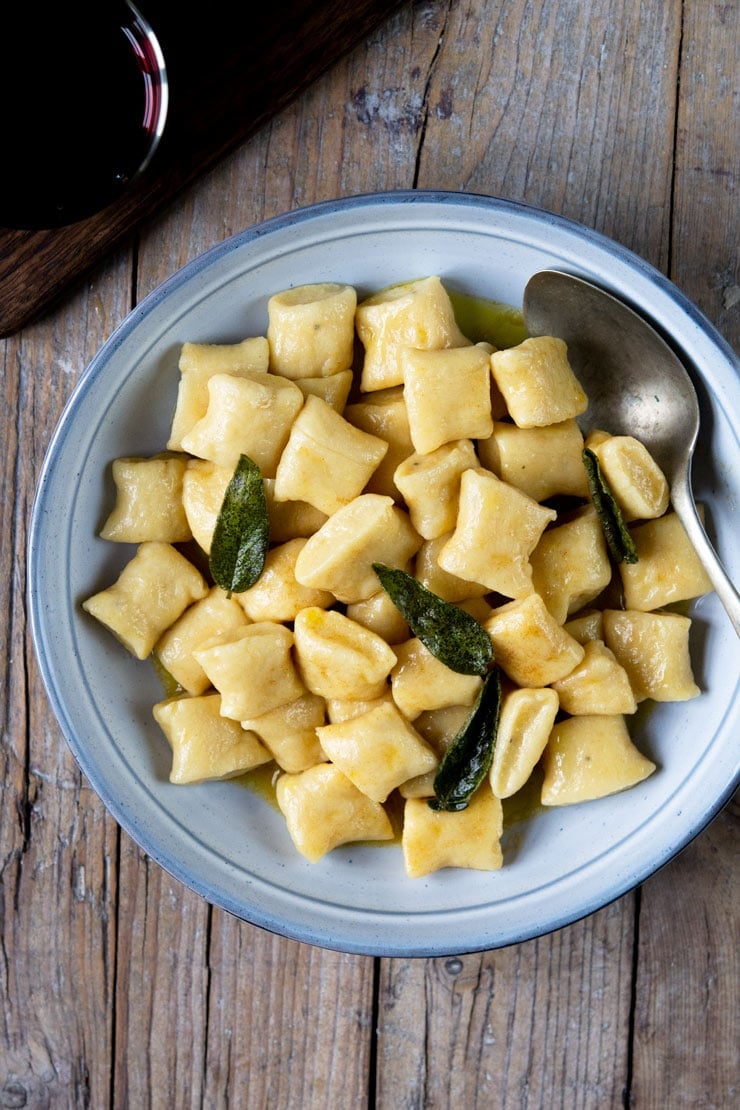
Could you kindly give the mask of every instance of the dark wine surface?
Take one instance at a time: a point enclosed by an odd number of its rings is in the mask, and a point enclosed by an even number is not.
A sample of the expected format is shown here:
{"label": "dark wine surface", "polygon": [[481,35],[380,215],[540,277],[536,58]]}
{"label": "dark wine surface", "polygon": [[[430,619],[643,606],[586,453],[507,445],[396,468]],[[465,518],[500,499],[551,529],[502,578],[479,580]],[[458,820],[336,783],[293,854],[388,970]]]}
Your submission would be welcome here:
{"label": "dark wine surface", "polygon": [[158,60],[133,10],[122,0],[106,0],[97,4],[43,6],[31,15],[20,13],[0,17],[9,60],[0,67],[0,107],[5,170],[0,179],[0,226],[22,228],[55,228],[84,218],[115,201],[146,161],[154,142],[162,94]]}

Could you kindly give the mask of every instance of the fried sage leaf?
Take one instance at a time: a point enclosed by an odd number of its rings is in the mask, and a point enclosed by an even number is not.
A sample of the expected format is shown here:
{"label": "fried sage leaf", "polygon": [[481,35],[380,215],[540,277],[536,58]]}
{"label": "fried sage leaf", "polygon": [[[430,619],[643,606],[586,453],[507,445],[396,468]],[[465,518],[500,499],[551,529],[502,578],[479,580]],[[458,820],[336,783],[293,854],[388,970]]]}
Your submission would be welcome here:
{"label": "fried sage leaf", "polygon": [[615,562],[633,564],[639,560],[634,542],[624,521],[620,507],[600,466],[598,458],[594,452],[588,448],[584,448],[582,455],[591,494],[609,550]]}
{"label": "fried sage leaf", "polygon": [[493,650],[490,638],[478,622],[465,611],[441,598],[404,571],[374,562],[373,567],[383,587],[406,621],[414,634],[435,657],[451,669],[461,674],[485,676],[493,660]]}
{"label": "fried sage leaf", "polygon": [[226,491],[213,534],[209,563],[214,582],[229,594],[244,592],[256,582],[263,570],[269,543],[269,523],[263,478],[259,467],[246,455],[241,455]]}
{"label": "fried sage leaf", "polygon": [[467,807],[473,794],[490,769],[497,734],[501,702],[501,682],[498,668],[493,668],[486,677],[472,712],[443,757],[434,780],[435,797],[429,800],[430,808],[439,811],[461,811]]}

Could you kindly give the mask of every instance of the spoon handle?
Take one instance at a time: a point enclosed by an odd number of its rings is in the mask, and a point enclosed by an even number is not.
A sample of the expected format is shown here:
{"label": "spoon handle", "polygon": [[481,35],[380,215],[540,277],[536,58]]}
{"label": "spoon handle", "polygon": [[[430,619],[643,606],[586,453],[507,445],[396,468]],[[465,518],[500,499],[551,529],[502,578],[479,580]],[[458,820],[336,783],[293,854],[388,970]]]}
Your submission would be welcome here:
{"label": "spoon handle", "polygon": [[736,633],[740,638],[740,595],[728,576],[704,528],[696,508],[689,482],[688,480],[674,483],[671,493],[672,504],[684,527],[689,538],[709,577],[720,601],[727,613]]}

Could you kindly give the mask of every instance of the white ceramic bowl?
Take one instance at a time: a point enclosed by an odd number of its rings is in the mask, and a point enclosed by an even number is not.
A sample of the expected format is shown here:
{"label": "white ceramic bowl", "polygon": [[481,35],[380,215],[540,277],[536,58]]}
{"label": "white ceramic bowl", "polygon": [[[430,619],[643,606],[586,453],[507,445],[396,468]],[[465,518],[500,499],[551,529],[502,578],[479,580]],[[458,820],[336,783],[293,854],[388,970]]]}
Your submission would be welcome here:
{"label": "white ceramic bowl", "polygon": [[525,282],[540,267],[562,268],[597,282],[645,312],[680,351],[693,371],[704,416],[700,452],[695,464],[695,488],[730,573],[740,574],[740,557],[731,514],[740,497],[737,430],[740,425],[738,362],[719,334],[670,282],[634,254],[588,229],[520,204],[458,193],[398,192],[323,203],[268,221],[221,243],[172,276],[135,308],[88,366],[55,431],[41,475],[30,529],[29,588],[32,626],[38,658],[53,710],[85,776],[123,828],[166,870],[211,902],[256,925],[299,940],[354,953],[427,956],[494,948],[540,935],[594,911],[633,887],[670,859],[711,820],[737,785],[739,720],[737,639],[713,594],[693,604],[692,650],[701,697],[691,702],[659,705],[639,718],[635,741],[660,767],[647,781],[620,796],[537,814],[505,832],[505,867],[495,874],[450,869],[416,881],[405,877],[400,847],[345,846],[312,866],[295,852],[280,814],[259,796],[232,782],[185,787],[169,784],[169,749],[150,712],[164,693],[151,665],[131,659],[107,631],[81,611],[79,602],[114,579],[132,551],[96,538],[111,501],[110,461],[118,455],[155,453],[165,444],[177,387],[179,346],[185,340],[228,342],[265,331],[267,296],[289,285],[328,280],[347,281],[364,294],[392,282],[434,273],[461,290],[520,305]]}

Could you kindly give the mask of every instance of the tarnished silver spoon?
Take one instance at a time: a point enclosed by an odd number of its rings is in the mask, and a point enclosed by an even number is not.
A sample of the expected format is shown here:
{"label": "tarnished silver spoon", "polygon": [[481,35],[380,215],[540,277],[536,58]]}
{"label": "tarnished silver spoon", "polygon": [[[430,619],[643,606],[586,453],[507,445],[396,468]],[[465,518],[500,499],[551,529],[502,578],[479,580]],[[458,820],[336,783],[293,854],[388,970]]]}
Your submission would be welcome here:
{"label": "tarnished silver spoon", "polygon": [[725,571],[699,517],[691,488],[691,463],[699,432],[700,414],[697,396],[687,370],[674,352],[649,323],[620,300],[585,280],[560,271],[546,270],[535,273],[528,282],[523,296],[523,316],[529,335],[555,335],[567,343],[570,362],[590,401],[582,421],[589,428],[602,428],[614,434],[632,435],[643,442],[664,472],[671,491],[671,501],[735,629],[740,637],[740,596]]}

